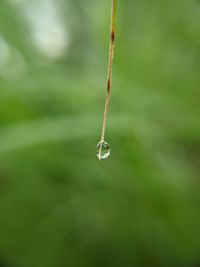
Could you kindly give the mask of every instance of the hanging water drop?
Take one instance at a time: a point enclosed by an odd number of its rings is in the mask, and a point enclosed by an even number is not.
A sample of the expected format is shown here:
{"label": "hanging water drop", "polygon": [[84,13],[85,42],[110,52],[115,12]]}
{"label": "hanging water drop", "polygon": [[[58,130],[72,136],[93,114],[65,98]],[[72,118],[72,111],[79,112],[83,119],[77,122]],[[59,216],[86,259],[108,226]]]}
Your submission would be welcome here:
{"label": "hanging water drop", "polygon": [[99,160],[105,159],[109,157],[110,153],[110,148],[108,143],[104,141],[100,141],[97,145],[97,156]]}

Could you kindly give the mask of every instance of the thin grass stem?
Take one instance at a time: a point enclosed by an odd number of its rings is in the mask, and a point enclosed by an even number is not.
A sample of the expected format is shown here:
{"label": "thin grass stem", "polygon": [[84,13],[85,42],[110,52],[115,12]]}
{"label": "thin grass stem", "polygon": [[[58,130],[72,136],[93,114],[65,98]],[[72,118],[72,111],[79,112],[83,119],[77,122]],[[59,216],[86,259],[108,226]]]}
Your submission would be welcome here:
{"label": "thin grass stem", "polygon": [[[106,95],[104,112],[102,129],[100,143],[103,143],[105,138],[105,135],[107,120],[108,113],[110,101],[111,88],[112,80],[113,63],[114,53],[115,38],[116,26],[116,22],[117,4],[117,0],[112,0],[111,16],[110,29],[110,39],[109,52],[108,67],[107,82],[107,86]],[[99,159],[101,159],[102,147],[103,146],[100,146],[99,153]]]}

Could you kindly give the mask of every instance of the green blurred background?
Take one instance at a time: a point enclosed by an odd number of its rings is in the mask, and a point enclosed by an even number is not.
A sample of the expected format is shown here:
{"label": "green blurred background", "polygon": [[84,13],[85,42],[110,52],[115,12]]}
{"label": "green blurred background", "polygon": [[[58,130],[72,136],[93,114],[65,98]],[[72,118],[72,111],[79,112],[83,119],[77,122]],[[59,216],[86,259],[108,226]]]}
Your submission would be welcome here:
{"label": "green blurred background", "polygon": [[118,1],[117,38],[114,65],[113,84],[106,139],[111,147],[110,159],[98,162],[95,152],[95,147],[99,140],[103,116],[109,39],[110,1],[54,0],[0,0],[0,267],[7,267],[185,267],[200,267],[200,122],[200,2],[196,0],[136,0]]}

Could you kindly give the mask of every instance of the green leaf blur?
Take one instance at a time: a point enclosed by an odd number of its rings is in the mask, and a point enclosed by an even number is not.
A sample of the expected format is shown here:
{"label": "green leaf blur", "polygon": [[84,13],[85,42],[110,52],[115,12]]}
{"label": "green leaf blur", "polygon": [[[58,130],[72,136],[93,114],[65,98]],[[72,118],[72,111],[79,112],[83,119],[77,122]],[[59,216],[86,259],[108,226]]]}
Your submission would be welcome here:
{"label": "green leaf blur", "polygon": [[111,148],[111,156],[107,160],[99,162],[96,156],[96,145],[100,138],[106,89],[106,81],[111,1],[51,0],[0,0],[0,267],[197,267],[200,263],[200,111],[200,2],[196,0],[136,0],[118,1],[117,29],[111,99],[106,136]]}

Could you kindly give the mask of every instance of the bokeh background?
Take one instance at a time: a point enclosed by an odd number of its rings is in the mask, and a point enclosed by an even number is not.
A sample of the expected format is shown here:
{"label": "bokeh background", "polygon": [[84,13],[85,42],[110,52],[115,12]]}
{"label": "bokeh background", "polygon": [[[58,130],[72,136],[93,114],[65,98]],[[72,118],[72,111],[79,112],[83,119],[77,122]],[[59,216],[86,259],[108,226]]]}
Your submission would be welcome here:
{"label": "bokeh background", "polygon": [[118,1],[117,33],[111,102],[106,139],[111,147],[111,155],[109,159],[101,162],[97,160],[95,148],[99,140],[103,116],[109,39],[109,26],[111,1],[67,0],[0,0],[0,267],[143,267],[200,267],[200,90],[200,2],[196,0],[136,0]]}

